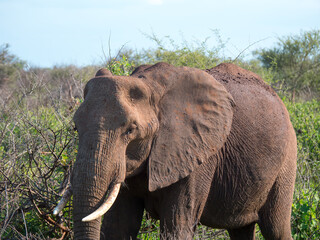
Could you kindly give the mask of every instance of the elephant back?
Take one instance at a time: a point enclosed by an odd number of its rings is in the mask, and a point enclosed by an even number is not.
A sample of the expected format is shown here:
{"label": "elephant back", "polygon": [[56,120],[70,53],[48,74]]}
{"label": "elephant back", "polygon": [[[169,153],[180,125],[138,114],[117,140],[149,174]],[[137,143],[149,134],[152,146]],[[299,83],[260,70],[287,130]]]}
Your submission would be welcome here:
{"label": "elephant back", "polygon": [[[266,84],[262,78],[258,75],[248,70],[242,68],[234,64],[230,63],[222,63],[215,67],[210,69],[207,69],[206,72],[213,76],[213,77],[221,83],[228,89],[228,88],[232,88],[231,85],[248,85],[255,86],[258,88],[262,88],[274,96],[276,96],[277,95],[273,89],[268,85]],[[237,86],[233,86],[234,88]]]}

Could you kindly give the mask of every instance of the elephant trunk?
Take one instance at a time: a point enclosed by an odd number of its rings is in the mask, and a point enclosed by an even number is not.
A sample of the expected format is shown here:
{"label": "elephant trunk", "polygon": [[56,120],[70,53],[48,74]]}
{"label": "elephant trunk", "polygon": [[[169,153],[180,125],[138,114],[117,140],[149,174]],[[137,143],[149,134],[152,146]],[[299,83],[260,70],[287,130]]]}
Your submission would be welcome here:
{"label": "elephant trunk", "polygon": [[[72,180],[73,196],[73,204],[74,234],[75,239],[100,239],[100,234],[101,216],[94,220],[86,218],[90,221],[83,221],[83,219],[97,210],[103,203],[108,191],[115,188],[115,186],[120,187],[120,183],[124,181],[125,175],[125,161],[124,153],[115,143],[115,133],[109,133],[103,136],[100,134],[93,134],[80,138],[79,148],[76,162],[75,162]],[[112,191],[111,195],[114,195],[114,191]]]}

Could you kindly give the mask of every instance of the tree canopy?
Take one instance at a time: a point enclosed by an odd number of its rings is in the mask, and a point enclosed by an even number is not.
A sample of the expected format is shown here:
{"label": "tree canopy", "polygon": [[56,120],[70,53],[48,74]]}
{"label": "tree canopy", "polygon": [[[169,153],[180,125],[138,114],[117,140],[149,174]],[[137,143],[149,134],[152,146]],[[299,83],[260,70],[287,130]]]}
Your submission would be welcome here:
{"label": "tree canopy", "polygon": [[305,92],[320,92],[320,30],[314,30],[310,31],[302,32],[298,35],[292,35],[280,38],[279,37],[275,47],[268,49],[263,49],[255,51],[264,68],[272,69],[278,82],[278,86],[287,88],[285,90],[292,92],[292,99],[294,100],[296,94],[299,94]]}

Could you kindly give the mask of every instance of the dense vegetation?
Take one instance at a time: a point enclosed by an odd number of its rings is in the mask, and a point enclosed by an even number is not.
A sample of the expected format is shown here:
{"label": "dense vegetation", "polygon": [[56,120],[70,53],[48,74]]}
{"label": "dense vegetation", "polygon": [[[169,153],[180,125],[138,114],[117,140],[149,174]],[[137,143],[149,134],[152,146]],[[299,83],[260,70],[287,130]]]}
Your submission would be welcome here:
{"label": "dense vegetation", "polygon": [[[70,202],[60,216],[53,216],[52,211],[69,181],[70,173],[77,151],[77,135],[73,128],[72,115],[82,101],[82,92],[85,84],[101,66],[91,66],[80,68],[73,66],[54,67],[49,69],[35,68],[27,68],[26,63],[10,53],[8,45],[3,45],[0,49],[0,206],[0,239],[37,239],[58,238],[63,239],[72,238],[72,203]],[[164,61],[179,66],[190,66],[204,69],[213,67],[223,61],[232,61],[243,67],[260,74],[278,93],[288,108],[298,141],[298,166],[292,216],[292,232],[295,239],[320,239],[320,101],[320,31],[309,31],[296,35],[280,38],[274,48],[256,50],[254,59],[249,61],[238,58],[234,60],[227,59],[221,53],[226,43],[219,38],[216,48],[210,48],[206,41],[192,44],[185,42],[177,44],[170,38],[160,39],[153,34],[152,38],[157,44],[157,48],[133,52],[128,50],[122,52],[102,65],[108,67],[115,75],[128,75],[138,64]],[[139,236],[140,239],[157,239],[158,231],[158,222],[150,219],[146,212]],[[195,239],[223,239],[228,236],[226,232],[199,226]],[[257,228],[257,239],[262,238]]]}

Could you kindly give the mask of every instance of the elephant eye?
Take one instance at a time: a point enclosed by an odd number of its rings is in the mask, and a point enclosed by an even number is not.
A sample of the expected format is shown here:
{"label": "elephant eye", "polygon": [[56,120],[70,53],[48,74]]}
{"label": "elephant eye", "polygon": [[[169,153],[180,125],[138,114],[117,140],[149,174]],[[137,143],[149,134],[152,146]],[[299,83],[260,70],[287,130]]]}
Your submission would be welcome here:
{"label": "elephant eye", "polygon": [[145,95],[141,89],[137,87],[133,87],[135,88],[130,89],[129,94],[131,99],[137,100],[141,100],[140,99],[144,98]]}
{"label": "elephant eye", "polygon": [[134,123],[133,125],[132,125],[126,130],[125,134],[128,135],[132,134],[137,127]]}

